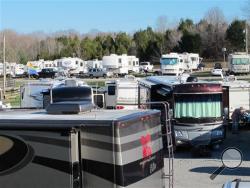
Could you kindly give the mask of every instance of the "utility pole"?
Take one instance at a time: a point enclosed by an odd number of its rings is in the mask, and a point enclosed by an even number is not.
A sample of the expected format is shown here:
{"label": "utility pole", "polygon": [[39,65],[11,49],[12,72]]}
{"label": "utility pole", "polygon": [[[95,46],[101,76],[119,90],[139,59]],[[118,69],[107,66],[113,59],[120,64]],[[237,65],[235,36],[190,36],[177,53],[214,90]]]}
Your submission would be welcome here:
{"label": "utility pole", "polygon": [[6,62],[5,55],[5,33],[3,36],[3,97],[5,100],[6,85],[6,63],[5,60]]}
{"label": "utility pole", "polygon": [[245,22],[245,44],[246,50],[246,54],[248,54],[248,30],[247,19]]}

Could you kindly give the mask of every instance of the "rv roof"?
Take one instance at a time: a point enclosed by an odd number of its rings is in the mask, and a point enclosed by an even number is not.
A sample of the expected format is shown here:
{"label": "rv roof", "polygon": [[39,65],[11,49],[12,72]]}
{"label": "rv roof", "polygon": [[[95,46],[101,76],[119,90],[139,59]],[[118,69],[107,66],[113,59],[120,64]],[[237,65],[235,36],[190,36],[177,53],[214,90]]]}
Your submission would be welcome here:
{"label": "rv roof", "polygon": [[[25,123],[26,124],[21,126],[26,127],[33,127],[31,128],[38,127],[42,125],[42,127],[54,128],[58,128],[73,127],[77,124],[78,125],[91,124],[95,123],[96,124],[109,125],[111,124],[106,122],[119,121],[125,121],[132,118],[144,116],[158,113],[158,110],[94,110],[87,112],[78,114],[56,115],[47,114],[45,110],[33,110],[15,109],[11,110],[0,111],[0,129],[8,127],[15,127],[19,124]],[[34,121],[37,123],[32,123]]]}

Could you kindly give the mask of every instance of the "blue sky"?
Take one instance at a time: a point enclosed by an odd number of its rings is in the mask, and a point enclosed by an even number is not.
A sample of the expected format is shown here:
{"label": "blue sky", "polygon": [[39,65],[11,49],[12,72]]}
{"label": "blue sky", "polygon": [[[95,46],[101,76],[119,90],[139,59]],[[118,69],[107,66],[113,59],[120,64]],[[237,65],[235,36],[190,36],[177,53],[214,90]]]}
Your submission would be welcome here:
{"label": "blue sky", "polygon": [[22,33],[28,33],[37,31],[50,32],[73,29],[82,33],[85,33],[95,29],[106,32],[111,31],[120,31],[133,32],[139,29],[143,29],[149,26],[155,27],[156,23],[157,17],[164,15],[168,18],[168,22],[171,27],[174,23],[178,23],[180,18],[190,18],[197,22],[199,20],[203,17],[207,10],[213,7],[218,7],[223,11],[226,18],[229,21],[235,18],[243,18],[243,14],[242,9],[245,4],[245,0],[1,0],[0,9],[0,30],[5,29],[12,29]]}

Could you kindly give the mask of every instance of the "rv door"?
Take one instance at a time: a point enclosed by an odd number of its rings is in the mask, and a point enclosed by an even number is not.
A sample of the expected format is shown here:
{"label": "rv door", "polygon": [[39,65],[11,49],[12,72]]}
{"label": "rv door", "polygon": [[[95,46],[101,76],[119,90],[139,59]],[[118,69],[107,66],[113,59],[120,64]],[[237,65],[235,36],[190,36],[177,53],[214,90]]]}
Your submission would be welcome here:
{"label": "rv door", "polygon": [[71,152],[72,170],[72,182],[73,188],[83,188],[82,182],[81,159],[81,146],[80,131],[76,130],[72,130],[71,135]]}

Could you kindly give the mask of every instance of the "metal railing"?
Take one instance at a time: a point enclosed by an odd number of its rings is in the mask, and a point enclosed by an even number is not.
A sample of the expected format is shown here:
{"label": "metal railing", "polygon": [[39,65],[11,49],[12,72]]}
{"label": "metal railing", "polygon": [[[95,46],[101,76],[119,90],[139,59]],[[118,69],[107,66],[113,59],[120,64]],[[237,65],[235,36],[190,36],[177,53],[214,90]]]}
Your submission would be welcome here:
{"label": "metal railing", "polygon": [[[167,159],[168,157],[168,172],[163,174],[163,178],[166,179],[164,178],[168,179],[168,186],[169,188],[173,188],[174,186],[174,148],[173,143],[172,132],[171,121],[169,113],[170,108],[168,103],[166,102],[162,102],[158,101],[160,102],[149,102],[141,104],[140,103],[140,107],[144,106],[147,107],[153,105],[162,105],[164,109],[164,113],[165,113],[163,117],[164,117],[163,121],[162,121],[165,128],[166,128],[166,132],[161,136],[166,137],[167,142],[167,146],[166,146],[168,154]],[[163,113],[162,109],[161,112],[162,113]]]}

